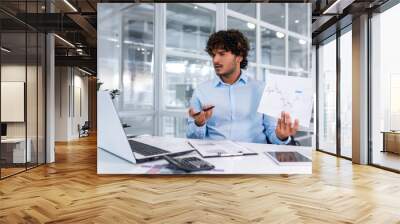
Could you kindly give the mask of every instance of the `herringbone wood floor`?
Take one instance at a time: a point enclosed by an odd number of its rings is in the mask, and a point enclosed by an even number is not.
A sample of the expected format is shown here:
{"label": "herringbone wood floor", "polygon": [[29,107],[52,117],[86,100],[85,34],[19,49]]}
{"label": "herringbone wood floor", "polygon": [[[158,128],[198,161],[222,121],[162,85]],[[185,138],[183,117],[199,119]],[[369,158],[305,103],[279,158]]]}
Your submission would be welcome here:
{"label": "herringbone wood floor", "polygon": [[351,162],[318,152],[314,152],[313,175],[289,175],[197,176],[130,176],[126,175],[110,176],[97,176],[96,171],[96,141],[93,136],[75,142],[56,144],[56,163],[40,167],[7,179],[0,181],[0,223],[178,223],[386,223],[400,223],[400,175],[368,166],[351,165]]}

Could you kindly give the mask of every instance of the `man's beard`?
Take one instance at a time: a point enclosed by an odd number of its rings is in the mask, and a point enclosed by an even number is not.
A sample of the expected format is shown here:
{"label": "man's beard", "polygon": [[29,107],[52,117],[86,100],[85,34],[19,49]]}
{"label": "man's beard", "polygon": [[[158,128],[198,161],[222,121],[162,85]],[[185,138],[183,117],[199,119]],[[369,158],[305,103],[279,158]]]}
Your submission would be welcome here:
{"label": "man's beard", "polygon": [[224,73],[215,73],[222,78],[223,77],[226,79],[228,79],[235,73],[236,69],[235,63],[233,61],[232,65],[232,69],[231,69],[228,71]]}

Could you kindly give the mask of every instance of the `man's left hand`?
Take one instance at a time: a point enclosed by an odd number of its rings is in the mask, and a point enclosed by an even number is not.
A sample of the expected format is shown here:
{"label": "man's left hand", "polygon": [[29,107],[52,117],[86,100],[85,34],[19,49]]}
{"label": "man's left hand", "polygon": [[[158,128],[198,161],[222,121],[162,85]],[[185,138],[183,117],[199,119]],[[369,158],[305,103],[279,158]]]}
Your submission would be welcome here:
{"label": "man's left hand", "polygon": [[276,128],[275,132],[277,137],[282,141],[286,141],[289,136],[294,136],[296,133],[299,127],[299,124],[298,119],[295,119],[294,123],[292,123],[289,113],[282,111],[281,116],[282,117],[278,119]]}

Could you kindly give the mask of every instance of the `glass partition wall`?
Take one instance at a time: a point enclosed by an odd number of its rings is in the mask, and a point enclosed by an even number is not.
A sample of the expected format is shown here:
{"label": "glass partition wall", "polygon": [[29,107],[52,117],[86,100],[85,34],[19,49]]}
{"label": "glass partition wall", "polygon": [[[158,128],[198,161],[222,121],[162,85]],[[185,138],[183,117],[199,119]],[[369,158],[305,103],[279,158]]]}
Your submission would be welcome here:
{"label": "glass partition wall", "polygon": [[[9,15],[1,11],[0,14],[0,40],[1,54],[0,58],[1,104],[0,108],[1,130],[0,159],[0,179],[4,178],[37,166],[41,164],[45,163],[45,35],[41,32]],[[30,2],[20,1],[17,5],[17,9],[23,15],[24,12],[35,13],[42,10],[43,1]],[[0,7],[5,6],[9,8],[16,7],[12,2],[1,2]]]}
{"label": "glass partition wall", "polygon": [[346,27],[335,34],[319,43],[317,48],[318,80],[318,91],[317,96],[318,100],[317,145],[317,149],[322,151],[348,159],[352,159],[352,67],[352,25]]}
{"label": "glass partition wall", "polygon": [[[129,135],[149,134],[181,137],[185,137],[187,121],[187,111],[193,91],[200,83],[214,78],[215,74],[210,56],[204,51],[209,35],[215,31],[233,28],[242,31],[250,41],[249,66],[245,72],[254,79],[265,81],[267,76],[271,74],[300,76],[311,78],[310,30],[311,22],[311,4],[300,4],[228,3],[209,3],[199,4],[195,3],[125,4],[109,4],[105,3],[98,6],[98,36],[99,40],[98,55],[98,77],[103,84],[101,89],[119,89],[122,93],[114,100],[123,122],[130,126],[125,129]],[[311,145],[313,126],[310,121],[310,129],[305,128],[299,132],[298,140],[304,145]]]}
{"label": "glass partition wall", "polygon": [[332,36],[332,37],[321,43],[318,47],[318,85],[318,136],[318,146],[317,144],[318,149],[334,154],[336,154],[337,146],[337,125],[336,120],[337,86],[337,78],[336,53],[337,47],[336,36]]}
{"label": "glass partition wall", "polygon": [[371,66],[370,89],[370,143],[370,163],[383,168],[400,172],[400,73],[400,64],[398,58],[398,53],[400,50],[399,41],[400,35],[396,27],[399,20],[400,22],[400,3],[380,13],[375,14],[370,18],[371,26]]}

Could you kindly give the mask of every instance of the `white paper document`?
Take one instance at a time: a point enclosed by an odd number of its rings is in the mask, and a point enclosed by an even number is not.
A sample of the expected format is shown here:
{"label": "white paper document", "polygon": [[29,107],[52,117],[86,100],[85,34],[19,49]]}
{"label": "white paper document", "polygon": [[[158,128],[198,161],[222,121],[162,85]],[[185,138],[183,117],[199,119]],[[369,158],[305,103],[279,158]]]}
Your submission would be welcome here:
{"label": "white paper document", "polygon": [[258,112],[277,118],[281,116],[281,111],[289,112],[293,123],[296,118],[299,120],[299,124],[304,127],[309,127],[312,113],[314,92],[312,79],[308,78],[278,75],[269,75],[266,81],[266,85],[258,108]]}
{"label": "white paper document", "polygon": [[241,145],[232,141],[228,140],[190,140],[189,143],[193,148],[197,150],[200,155],[205,158],[208,157],[217,157],[234,156],[253,155],[257,155],[257,153],[252,151]]}
{"label": "white paper document", "polygon": [[174,148],[174,151],[185,151],[190,150],[193,148],[187,143],[186,139],[183,139],[164,136],[141,136],[137,137],[131,139],[149,145],[162,149],[169,151]]}

